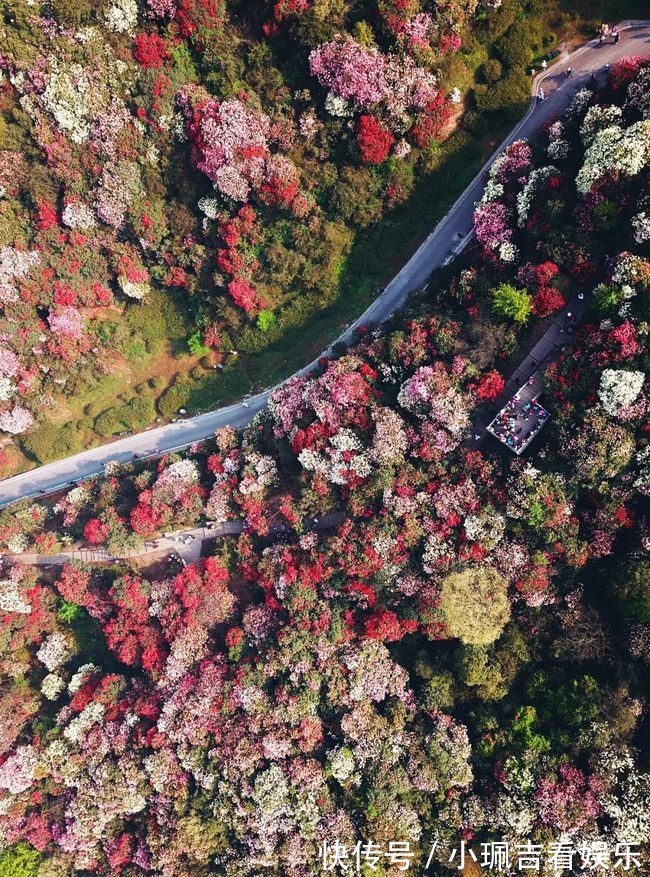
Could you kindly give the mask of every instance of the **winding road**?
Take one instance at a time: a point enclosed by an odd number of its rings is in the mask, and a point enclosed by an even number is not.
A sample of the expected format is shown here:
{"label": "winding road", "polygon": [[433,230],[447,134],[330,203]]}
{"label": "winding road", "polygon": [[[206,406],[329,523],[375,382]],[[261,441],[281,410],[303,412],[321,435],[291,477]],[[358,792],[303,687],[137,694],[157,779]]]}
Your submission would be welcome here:
{"label": "winding road", "polygon": [[[414,291],[424,288],[431,273],[459,253],[471,239],[474,203],[482,197],[485,173],[496,156],[516,138],[529,138],[549,119],[563,112],[577,88],[588,83],[592,73],[601,74],[605,65],[627,56],[647,54],[650,50],[650,21],[630,21],[619,24],[620,40],[617,45],[608,40],[601,46],[596,38],[571,53],[561,57],[547,70],[536,77],[532,84],[531,107],[410,259],[361,316],[322,353],[321,357],[331,356],[336,343],[350,343],[357,328],[367,323],[379,324],[389,319],[393,313],[401,309]],[[209,437],[222,426],[244,427],[267,403],[272,387],[242,402],[136,434],[0,481],[0,507],[19,499],[51,493],[72,483],[102,473],[106,462],[129,463],[136,457],[149,458],[186,447]],[[296,374],[307,375],[318,365],[317,359]],[[541,103],[536,96],[542,86],[547,99]],[[573,72],[567,76],[569,66]]]}

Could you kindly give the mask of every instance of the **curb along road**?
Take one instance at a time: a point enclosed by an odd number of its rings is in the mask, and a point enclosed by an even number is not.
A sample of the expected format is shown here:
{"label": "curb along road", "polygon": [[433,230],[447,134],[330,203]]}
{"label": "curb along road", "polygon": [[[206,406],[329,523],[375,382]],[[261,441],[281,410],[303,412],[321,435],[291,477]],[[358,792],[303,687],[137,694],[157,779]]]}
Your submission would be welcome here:
{"label": "curb along road", "polygon": [[[533,135],[544,122],[565,109],[576,89],[588,82],[592,74],[621,58],[650,52],[650,21],[625,21],[618,26],[621,38],[619,43],[600,46],[597,39],[590,41],[535,77],[531,85],[531,103],[528,110],[425,240],[399,272],[363,313],[315,360],[297,372],[297,376],[305,376],[316,367],[320,358],[330,356],[336,343],[349,343],[357,327],[370,322],[382,323],[403,307],[413,292],[424,287],[433,271],[452,260],[467,244],[472,237],[473,209],[483,192],[483,177],[496,156],[516,138]],[[102,473],[107,462],[130,463],[136,458],[154,458],[204,440],[222,426],[245,427],[265,407],[273,387],[239,403],[126,437],[0,481],[0,508],[22,498],[42,496]],[[542,81],[548,90],[545,102],[539,102],[537,97]],[[565,74],[569,61],[574,69],[569,78]],[[642,31],[631,36],[630,31]]]}

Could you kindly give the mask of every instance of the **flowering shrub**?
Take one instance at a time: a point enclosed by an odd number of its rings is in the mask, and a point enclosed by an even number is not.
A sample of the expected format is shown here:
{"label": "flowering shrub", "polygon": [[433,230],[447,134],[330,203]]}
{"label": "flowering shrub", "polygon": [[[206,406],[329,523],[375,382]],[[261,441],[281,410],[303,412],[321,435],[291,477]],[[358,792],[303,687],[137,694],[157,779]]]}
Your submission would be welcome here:
{"label": "flowering shrub", "polygon": [[356,110],[368,110],[382,104],[389,114],[396,117],[411,110],[421,110],[437,97],[436,78],[408,58],[401,59],[393,55],[385,55],[375,48],[367,49],[349,36],[335,39],[316,48],[310,54],[310,71],[322,87],[328,88],[335,97],[351,103]]}
{"label": "flowering shrub", "polygon": [[481,377],[475,388],[475,392],[478,399],[485,401],[493,401],[499,396],[505,385],[505,381],[498,371],[493,370]]}
{"label": "flowering shrub", "polygon": [[367,115],[362,115],[359,120],[357,128],[357,141],[363,162],[370,164],[380,164],[387,158],[395,139],[374,117]]}
{"label": "flowering shrub", "polygon": [[169,55],[165,41],[156,33],[142,33],[137,36],[134,42],[133,51],[134,56],[141,65],[147,68],[152,68],[156,69],[160,68],[169,57]]}
{"label": "flowering shrub", "polygon": [[643,372],[611,369],[605,369],[602,374],[598,391],[599,398],[606,412],[612,416],[617,416],[621,408],[627,408],[637,399],[645,381],[645,376]]}
{"label": "flowering shrub", "polygon": [[[647,656],[646,618],[648,454],[644,295],[649,268],[635,219],[647,211],[641,176],[600,170],[588,192],[575,192],[575,172],[603,132],[600,96],[578,94],[551,142],[571,145],[548,165],[545,147],[516,142],[495,162],[477,215],[478,261],[435,290],[435,313],[418,312],[384,334],[366,332],[345,355],[272,391],[269,408],[242,433],[229,428],[179,454],[106,466],[105,476],[62,492],[52,501],[25,501],[0,510],[0,542],[13,556],[0,581],[0,832],[9,850],[40,850],[42,873],[190,877],[209,872],[304,877],[323,839],[408,839],[419,853],[423,838],[507,839],[516,844],[647,836],[642,754],[640,664]],[[327,156],[367,115],[394,139],[393,156],[430,135],[416,126],[435,96],[414,103],[393,73],[407,71],[449,49],[467,9],[455,0],[428,12],[416,3],[380,3],[375,50],[342,36],[316,46],[329,103],[352,115],[327,118],[310,94],[290,94],[272,71],[274,55],[257,57],[256,92],[228,53],[229,38],[239,33],[223,4],[152,0],[139,8],[172,57],[147,68],[132,61],[140,33],[121,29],[130,5],[104,4],[115,26],[104,50],[84,27],[69,35],[44,12],[35,27],[35,54],[8,70],[42,145],[52,179],[33,199],[0,167],[2,186],[21,195],[2,216],[20,219],[3,256],[4,309],[0,346],[0,421],[19,428],[67,376],[101,360],[112,322],[124,351],[151,310],[166,313],[159,286],[169,282],[192,307],[199,294],[202,322],[195,335],[227,350],[247,337],[242,310],[280,302],[285,277],[323,295],[310,277],[342,259],[326,242],[346,228],[322,206],[358,173],[381,181],[396,168],[335,167]],[[579,291],[587,311],[567,349],[545,368],[545,401],[552,420],[522,460],[472,436],[529,344],[516,324],[493,320],[491,307],[516,320],[548,313]],[[208,518],[238,532],[186,546],[194,561],[128,557],[151,535],[202,526]],[[337,52],[377,67],[383,96],[370,107],[338,94]],[[315,4],[270,4],[280,40],[321,41]],[[106,564],[67,563],[58,574],[25,564],[25,553],[75,550],[82,538],[122,559]],[[79,65],[79,80],[66,82],[67,61],[56,67],[38,38],[41,29]],[[640,121],[644,97],[621,88],[621,130]],[[222,168],[236,171],[247,187],[246,200],[232,199],[218,183]],[[318,120],[305,147],[293,130],[293,104]],[[212,92],[232,94],[225,102],[186,84],[210,67]],[[204,175],[187,175],[182,141],[189,134],[188,150]],[[168,179],[177,197],[163,208],[157,199]],[[53,70],[53,113],[42,102]],[[119,311],[126,309],[134,334],[126,339]],[[444,848],[431,867],[449,868],[449,850]],[[90,42],[101,77],[87,61],[84,39]]]}

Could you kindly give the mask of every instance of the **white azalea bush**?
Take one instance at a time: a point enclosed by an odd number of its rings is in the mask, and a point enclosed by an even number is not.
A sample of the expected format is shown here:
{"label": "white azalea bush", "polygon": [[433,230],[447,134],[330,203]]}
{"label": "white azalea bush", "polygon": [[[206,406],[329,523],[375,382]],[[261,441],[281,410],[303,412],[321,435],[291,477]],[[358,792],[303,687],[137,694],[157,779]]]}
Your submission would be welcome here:
{"label": "white azalea bush", "polygon": [[638,398],[645,380],[645,374],[640,371],[631,371],[620,369],[605,369],[602,374],[598,392],[598,396],[606,413],[614,417],[618,415],[620,410],[628,407]]}

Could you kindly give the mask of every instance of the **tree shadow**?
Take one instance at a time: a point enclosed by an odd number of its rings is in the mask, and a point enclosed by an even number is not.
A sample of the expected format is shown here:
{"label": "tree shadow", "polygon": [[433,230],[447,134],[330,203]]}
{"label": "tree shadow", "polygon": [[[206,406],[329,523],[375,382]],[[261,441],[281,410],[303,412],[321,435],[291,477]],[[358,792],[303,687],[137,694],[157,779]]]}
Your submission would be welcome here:
{"label": "tree shadow", "polygon": [[289,375],[319,355],[331,340],[339,335],[346,324],[354,321],[376,297],[377,291],[396,275],[466,187],[510,128],[513,114],[521,113],[521,103],[491,116],[486,126],[491,133],[476,135],[461,127],[443,143],[436,147],[429,160],[432,169],[419,178],[409,198],[369,228],[357,230],[353,245],[342,270],[336,298],[327,308],[317,310],[306,324],[286,331],[278,341],[270,343],[262,351],[246,354],[248,369],[268,385]]}

